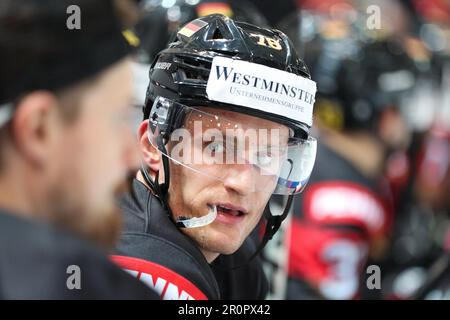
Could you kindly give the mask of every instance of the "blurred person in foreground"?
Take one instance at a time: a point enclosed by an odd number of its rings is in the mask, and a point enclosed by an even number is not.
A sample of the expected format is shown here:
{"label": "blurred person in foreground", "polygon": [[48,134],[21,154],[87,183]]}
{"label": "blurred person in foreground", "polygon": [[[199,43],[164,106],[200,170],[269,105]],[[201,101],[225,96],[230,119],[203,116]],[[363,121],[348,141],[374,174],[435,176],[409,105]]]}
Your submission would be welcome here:
{"label": "blurred person in foreground", "polygon": [[[153,292],[111,263],[105,253],[113,245],[120,230],[120,215],[115,204],[115,196],[123,187],[129,171],[140,162],[126,121],[132,92],[131,72],[127,58],[128,53],[112,1],[64,1],[4,0],[0,5],[0,299],[145,299],[154,298]],[[69,29],[66,23],[69,16],[68,7],[75,3],[81,12],[80,29]]]}

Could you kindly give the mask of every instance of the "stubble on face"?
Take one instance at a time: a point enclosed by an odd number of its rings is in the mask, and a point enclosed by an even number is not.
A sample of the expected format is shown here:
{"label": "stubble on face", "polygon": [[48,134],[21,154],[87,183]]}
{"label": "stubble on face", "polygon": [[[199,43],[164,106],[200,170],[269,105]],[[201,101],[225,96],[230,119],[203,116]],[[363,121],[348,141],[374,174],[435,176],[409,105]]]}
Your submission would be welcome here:
{"label": "stubble on face", "polygon": [[120,210],[114,201],[130,188],[131,179],[130,182],[124,182],[117,186],[114,193],[115,197],[107,200],[102,207],[89,208],[83,200],[83,193],[73,193],[73,185],[69,184],[59,184],[50,189],[48,197],[52,204],[47,218],[55,225],[77,236],[87,240],[107,251],[113,248],[119,238],[122,226],[122,215]]}

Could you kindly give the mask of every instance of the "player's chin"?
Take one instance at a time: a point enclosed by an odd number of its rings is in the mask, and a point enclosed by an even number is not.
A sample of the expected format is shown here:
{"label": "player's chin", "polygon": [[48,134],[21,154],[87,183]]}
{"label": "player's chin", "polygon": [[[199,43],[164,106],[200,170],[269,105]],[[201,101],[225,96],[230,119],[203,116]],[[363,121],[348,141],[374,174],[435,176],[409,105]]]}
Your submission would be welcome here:
{"label": "player's chin", "polygon": [[221,254],[228,255],[235,253],[241,246],[244,240],[240,234],[236,233],[225,233],[219,232],[214,235],[215,236],[210,238],[209,245],[212,252],[217,252]]}
{"label": "player's chin", "polygon": [[233,254],[240,248],[241,244],[217,244],[219,245],[215,246],[214,250],[210,250],[213,252],[216,252],[222,255],[229,255]]}

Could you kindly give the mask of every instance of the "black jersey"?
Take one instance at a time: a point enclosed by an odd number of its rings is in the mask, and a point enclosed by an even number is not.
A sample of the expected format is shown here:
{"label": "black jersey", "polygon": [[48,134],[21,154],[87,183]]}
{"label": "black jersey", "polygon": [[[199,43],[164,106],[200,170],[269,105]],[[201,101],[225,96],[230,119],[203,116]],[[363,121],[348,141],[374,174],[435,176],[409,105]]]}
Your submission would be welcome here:
{"label": "black jersey", "polygon": [[238,251],[232,255],[227,256],[221,255],[210,265],[194,242],[177,228],[170,218],[158,198],[154,196],[146,186],[135,179],[133,183],[131,192],[122,199],[120,203],[124,216],[124,230],[120,241],[113,259],[122,267],[155,289],[163,299],[187,300],[192,299],[263,299],[267,290],[267,282],[258,259],[252,261],[239,269],[231,270],[233,266],[241,265],[247,261],[255,250],[253,243],[248,238]]}
{"label": "black jersey", "polygon": [[153,291],[126,273],[111,262],[105,254],[86,242],[47,225],[23,219],[2,210],[0,214],[0,299],[158,299]]}

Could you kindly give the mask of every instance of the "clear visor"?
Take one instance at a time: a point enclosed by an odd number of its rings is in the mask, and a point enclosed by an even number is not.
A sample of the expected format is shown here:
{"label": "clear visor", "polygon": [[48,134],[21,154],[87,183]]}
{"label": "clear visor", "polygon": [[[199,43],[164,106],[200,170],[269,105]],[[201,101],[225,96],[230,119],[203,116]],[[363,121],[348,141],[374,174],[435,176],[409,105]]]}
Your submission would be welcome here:
{"label": "clear visor", "polygon": [[311,174],[316,157],[317,141],[311,137],[306,140],[292,137],[292,132],[288,127],[272,121],[236,112],[208,107],[190,107],[159,96],[155,101],[150,113],[149,136],[150,143],[166,155],[171,161],[171,181],[200,178],[203,183],[220,183],[229,188],[238,188],[244,192],[258,192],[287,195],[299,193],[303,190]]}

